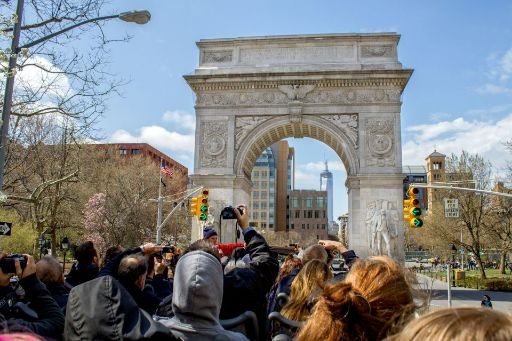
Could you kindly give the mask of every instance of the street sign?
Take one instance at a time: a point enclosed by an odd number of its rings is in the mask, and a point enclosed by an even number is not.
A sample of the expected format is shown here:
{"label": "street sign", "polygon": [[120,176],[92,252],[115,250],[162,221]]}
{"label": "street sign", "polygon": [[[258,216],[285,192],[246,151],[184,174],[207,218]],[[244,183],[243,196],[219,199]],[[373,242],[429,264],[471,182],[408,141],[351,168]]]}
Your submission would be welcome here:
{"label": "street sign", "polygon": [[0,222],[0,235],[4,235],[9,236],[11,235],[12,223],[6,222]]}
{"label": "street sign", "polygon": [[444,198],[445,216],[447,218],[458,218],[459,216],[459,206],[458,199],[446,198]]}

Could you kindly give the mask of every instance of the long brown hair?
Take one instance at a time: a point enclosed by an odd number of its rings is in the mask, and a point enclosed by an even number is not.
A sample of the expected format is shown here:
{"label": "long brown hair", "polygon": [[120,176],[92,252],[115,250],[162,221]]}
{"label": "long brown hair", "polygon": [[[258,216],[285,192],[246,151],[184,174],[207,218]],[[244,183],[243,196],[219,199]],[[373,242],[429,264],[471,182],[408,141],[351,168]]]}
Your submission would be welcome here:
{"label": "long brown hair", "polygon": [[298,267],[300,269],[302,265],[302,261],[299,258],[292,255],[287,255],[281,267],[280,268],[278,275],[275,282],[276,285],[285,277],[289,275],[292,271],[294,269]]}
{"label": "long brown hair", "polygon": [[345,280],[326,285],[319,301],[316,305],[313,313],[299,334],[297,339],[300,341],[313,340],[337,341],[342,340],[379,340],[384,338],[410,319],[415,309],[413,298],[412,289],[406,277],[405,271],[400,265],[385,255],[355,262]]}
{"label": "long brown hair", "polygon": [[467,340],[484,341],[507,341],[512,340],[512,317],[504,313],[484,308],[462,307],[456,308],[449,308],[437,310],[412,321],[404,328],[402,332],[387,339],[389,341],[409,341],[432,340],[444,340],[463,341]]}
{"label": "long brown hair", "polygon": [[332,278],[332,274],[327,264],[318,260],[311,260],[301,269],[293,281],[291,287],[291,293],[289,302],[282,308],[281,313],[283,316],[291,320],[304,320],[308,318],[310,314],[310,305],[314,304],[315,299],[311,297],[314,291],[319,289],[323,289],[325,281]]}

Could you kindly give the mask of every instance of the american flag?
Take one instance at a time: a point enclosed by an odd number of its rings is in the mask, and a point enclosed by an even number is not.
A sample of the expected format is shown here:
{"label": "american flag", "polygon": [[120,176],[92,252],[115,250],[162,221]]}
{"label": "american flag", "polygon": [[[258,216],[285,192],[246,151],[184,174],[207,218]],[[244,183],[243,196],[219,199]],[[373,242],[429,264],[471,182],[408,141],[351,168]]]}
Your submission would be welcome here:
{"label": "american flag", "polygon": [[161,168],[161,172],[164,174],[169,176],[170,177],[174,176],[173,175],[173,173],[171,169],[166,166],[162,166]]}

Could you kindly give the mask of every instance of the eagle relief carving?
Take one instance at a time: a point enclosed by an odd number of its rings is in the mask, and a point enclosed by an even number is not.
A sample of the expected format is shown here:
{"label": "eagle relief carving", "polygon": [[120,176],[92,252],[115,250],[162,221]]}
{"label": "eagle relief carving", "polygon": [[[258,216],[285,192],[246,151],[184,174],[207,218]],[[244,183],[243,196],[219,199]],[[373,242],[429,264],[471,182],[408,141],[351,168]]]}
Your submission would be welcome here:
{"label": "eagle relief carving", "polygon": [[300,101],[304,99],[308,93],[312,91],[315,87],[315,85],[281,85],[277,87],[280,91],[286,94],[289,100],[294,101]]}

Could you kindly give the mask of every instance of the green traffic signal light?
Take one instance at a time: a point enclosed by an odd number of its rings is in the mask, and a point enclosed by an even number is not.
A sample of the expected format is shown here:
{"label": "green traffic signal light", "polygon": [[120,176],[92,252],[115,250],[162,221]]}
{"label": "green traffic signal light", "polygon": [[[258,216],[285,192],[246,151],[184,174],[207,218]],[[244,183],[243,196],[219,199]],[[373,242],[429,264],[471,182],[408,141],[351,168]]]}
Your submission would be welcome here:
{"label": "green traffic signal light", "polygon": [[423,226],[423,222],[422,220],[418,218],[413,218],[415,219],[412,219],[410,223],[411,227],[415,227],[418,228]]}
{"label": "green traffic signal light", "polygon": [[207,212],[208,210],[208,206],[204,205],[201,205],[200,210],[202,212]]}
{"label": "green traffic signal light", "polygon": [[199,216],[199,220],[204,221],[208,220],[207,219],[207,214],[203,213],[202,212]]}
{"label": "green traffic signal light", "polygon": [[411,212],[413,216],[418,216],[422,214],[420,213],[422,213],[420,208],[415,207],[411,209],[410,212]]}

